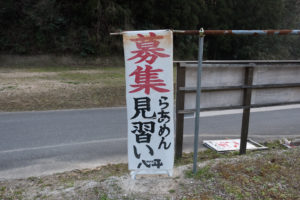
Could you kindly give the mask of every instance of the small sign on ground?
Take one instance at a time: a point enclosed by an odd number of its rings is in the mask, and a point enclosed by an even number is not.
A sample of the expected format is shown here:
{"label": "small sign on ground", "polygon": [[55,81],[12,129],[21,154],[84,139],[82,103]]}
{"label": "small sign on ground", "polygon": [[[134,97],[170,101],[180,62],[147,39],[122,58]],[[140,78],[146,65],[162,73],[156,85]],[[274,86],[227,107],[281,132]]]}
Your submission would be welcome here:
{"label": "small sign on ground", "polygon": [[[218,152],[237,151],[239,151],[240,147],[240,139],[228,139],[224,140],[204,140],[202,144],[208,148],[209,148]],[[266,149],[268,148],[250,139],[248,139],[247,142],[247,150],[261,150]]]}

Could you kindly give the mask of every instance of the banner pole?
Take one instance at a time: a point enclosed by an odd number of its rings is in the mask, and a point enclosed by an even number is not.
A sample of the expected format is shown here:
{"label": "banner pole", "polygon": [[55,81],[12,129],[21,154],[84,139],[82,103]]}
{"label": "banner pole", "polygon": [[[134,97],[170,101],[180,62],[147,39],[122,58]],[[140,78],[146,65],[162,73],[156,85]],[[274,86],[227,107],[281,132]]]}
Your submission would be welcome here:
{"label": "banner pole", "polygon": [[[206,35],[251,35],[255,36],[262,35],[300,35],[300,30],[292,30],[284,29],[280,29],[278,30],[205,30],[204,33]],[[199,30],[173,30],[171,31],[175,34],[184,35],[197,35],[201,34]],[[125,32],[113,32],[115,33],[110,33],[111,36],[120,35],[121,35]]]}
{"label": "banner pole", "polygon": [[204,30],[202,27],[199,32],[199,43],[198,60],[197,79],[197,87],[196,104],[195,123],[194,141],[194,145],[193,164],[193,173],[195,174],[197,171],[197,163],[198,145],[199,128],[200,110],[200,105],[201,87],[201,82],[202,66],[203,54],[204,34]]}

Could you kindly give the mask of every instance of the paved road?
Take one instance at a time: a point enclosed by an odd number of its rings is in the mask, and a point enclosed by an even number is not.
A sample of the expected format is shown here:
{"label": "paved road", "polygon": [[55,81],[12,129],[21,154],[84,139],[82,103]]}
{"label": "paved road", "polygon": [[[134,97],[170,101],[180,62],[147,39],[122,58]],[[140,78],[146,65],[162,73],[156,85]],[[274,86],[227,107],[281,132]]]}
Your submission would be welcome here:
{"label": "paved road", "polygon": [[[0,113],[0,178],[11,178],[26,177],[36,175],[41,175],[79,168],[93,167],[110,162],[126,162],[127,158],[126,141],[127,131],[126,112],[124,108],[109,108],[107,109],[69,110],[58,111],[30,112]],[[260,141],[276,138],[287,137],[300,137],[300,106],[290,109],[272,111],[256,112],[251,114],[250,127],[250,137]],[[239,137],[241,122],[241,113],[228,112],[217,112],[203,113],[201,118],[200,131],[200,143],[202,139],[233,138]],[[185,122],[184,151],[191,151],[193,142],[193,129],[194,119],[191,117],[186,117]]]}

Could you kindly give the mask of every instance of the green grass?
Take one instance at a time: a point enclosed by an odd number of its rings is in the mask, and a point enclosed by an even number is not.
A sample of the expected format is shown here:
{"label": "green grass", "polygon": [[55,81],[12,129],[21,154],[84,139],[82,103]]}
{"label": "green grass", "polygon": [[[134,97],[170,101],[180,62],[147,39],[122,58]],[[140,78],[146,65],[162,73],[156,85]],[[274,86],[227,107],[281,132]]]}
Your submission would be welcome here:
{"label": "green grass", "polygon": [[169,190],[169,193],[173,193],[177,192],[173,189]]}
{"label": "green grass", "polygon": [[[235,152],[219,153],[215,151],[208,149],[207,150],[201,151],[198,152],[198,156],[197,158],[198,162],[200,162],[213,159],[220,158],[229,158],[234,157],[239,155],[239,152]],[[183,153],[182,158],[175,160],[175,165],[177,166],[182,165],[189,164],[193,163],[193,153]]]}
{"label": "green grass", "polygon": [[110,200],[106,194],[102,194],[104,195],[100,195],[99,200]]}
{"label": "green grass", "polygon": [[17,86],[13,85],[15,86],[5,86],[1,88],[0,87],[0,92],[6,90],[13,90],[17,88]]}
{"label": "green grass", "polygon": [[105,71],[118,72],[120,68],[121,69],[125,69],[124,66],[109,66],[111,67],[105,66],[107,67],[99,66],[86,66],[82,65],[78,66],[66,65],[62,65],[58,66],[38,66],[30,67],[32,66],[22,67],[12,67],[11,69],[24,71],[33,72],[66,72],[70,71],[87,70],[100,70]]}
{"label": "green grass", "polygon": [[109,86],[116,86],[125,85],[125,72],[124,68],[117,68],[113,70],[109,69],[103,69],[99,70],[99,72],[90,73],[70,72],[63,72],[54,77],[54,79],[59,80],[63,82],[74,82],[78,84],[83,83],[102,83]]}
{"label": "green grass", "polygon": [[0,68],[3,69],[13,69],[32,70],[36,72],[62,71],[68,70],[85,69],[93,69],[105,67],[124,67],[124,58],[115,56],[116,57],[108,56],[110,57],[86,58],[82,58],[70,56],[41,55],[29,56],[5,55],[0,55],[0,61],[1,59]]}
{"label": "green grass", "polygon": [[196,170],[198,171],[194,174],[192,170],[190,170],[186,171],[186,174],[185,174],[187,178],[204,179],[208,179],[213,178],[215,174],[210,170],[210,166],[208,165],[206,166],[205,166],[199,169]]}

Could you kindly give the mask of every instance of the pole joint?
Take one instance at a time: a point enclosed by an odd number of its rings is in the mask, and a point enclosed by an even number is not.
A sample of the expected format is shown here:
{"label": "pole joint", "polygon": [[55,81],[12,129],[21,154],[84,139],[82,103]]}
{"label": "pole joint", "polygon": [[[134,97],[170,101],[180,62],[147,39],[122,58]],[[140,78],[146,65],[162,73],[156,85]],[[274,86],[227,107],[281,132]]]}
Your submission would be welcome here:
{"label": "pole joint", "polygon": [[205,36],[205,32],[203,28],[200,28],[199,33],[199,37],[204,37]]}

